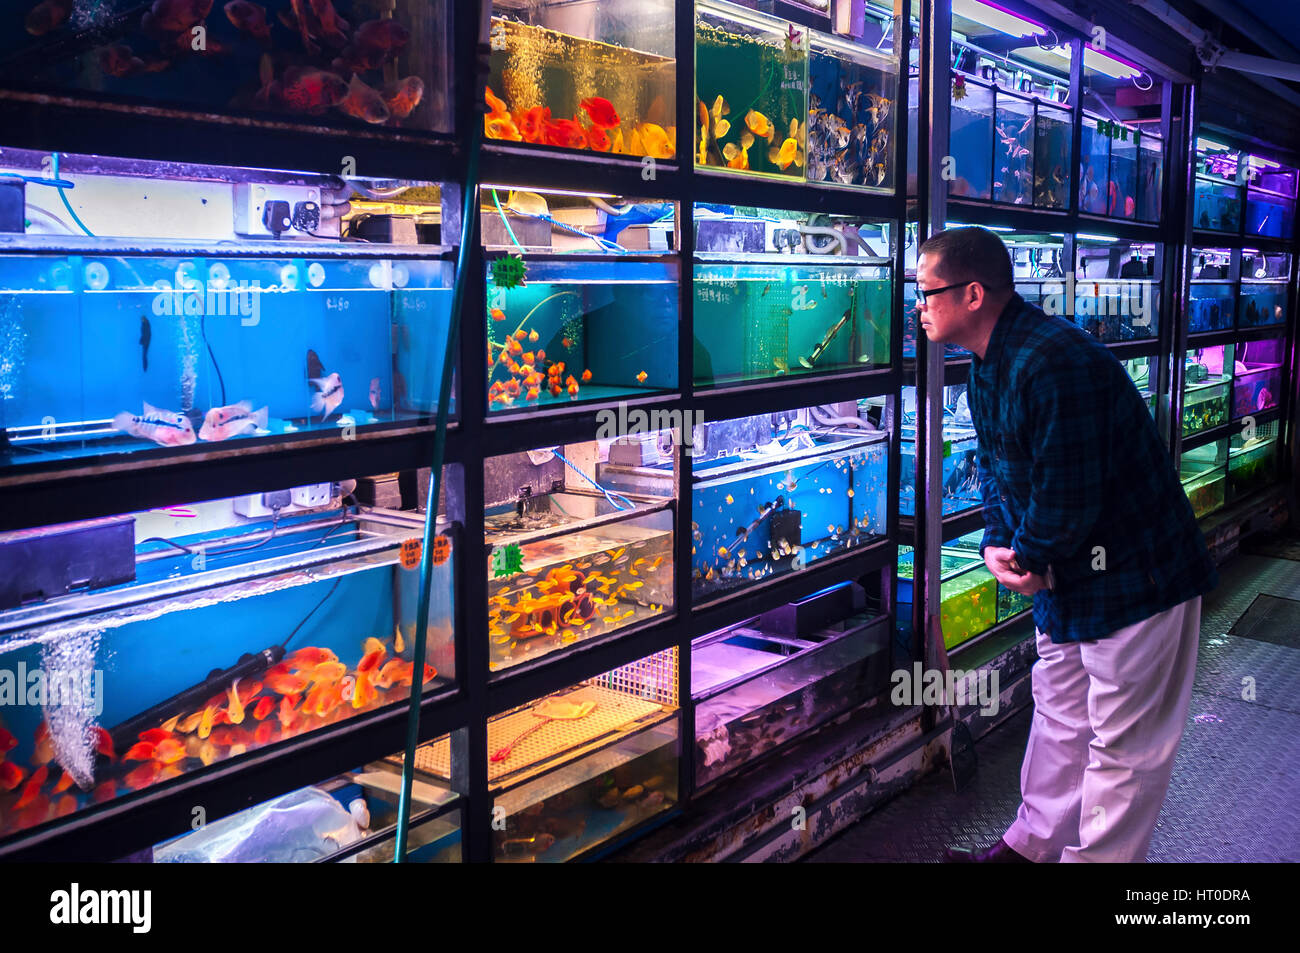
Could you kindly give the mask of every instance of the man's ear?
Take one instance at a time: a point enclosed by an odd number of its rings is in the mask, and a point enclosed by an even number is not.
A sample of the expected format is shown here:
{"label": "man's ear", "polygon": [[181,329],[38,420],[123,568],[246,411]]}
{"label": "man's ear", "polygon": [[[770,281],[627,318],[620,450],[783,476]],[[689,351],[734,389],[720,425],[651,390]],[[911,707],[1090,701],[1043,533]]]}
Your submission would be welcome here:
{"label": "man's ear", "polygon": [[979,283],[972,283],[967,286],[967,306],[970,311],[975,312],[982,308],[985,295],[985,290],[983,285]]}

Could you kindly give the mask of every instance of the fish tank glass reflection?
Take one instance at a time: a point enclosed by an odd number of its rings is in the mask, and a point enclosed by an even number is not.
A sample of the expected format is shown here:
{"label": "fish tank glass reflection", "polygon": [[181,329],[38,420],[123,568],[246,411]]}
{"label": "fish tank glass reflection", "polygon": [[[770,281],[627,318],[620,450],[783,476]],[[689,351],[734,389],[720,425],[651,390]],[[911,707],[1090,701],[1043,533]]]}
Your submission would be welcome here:
{"label": "fish tank glass reflection", "polygon": [[[897,58],[878,51],[872,46],[847,43],[812,30],[808,61],[808,97],[806,174],[808,181],[869,188],[886,191],[894,188],[894,135],[898,77]],[[784,158],[780,153],[785,144],[777,148],[778,167]]]}
{"label": "fish tank glass reflection", "polygon": [[[678,771],[680,744],[677,649],[672,647],[490,718],[487,725],[488,780],[493,800],[493,812],[505,825],[493,824],[493,849],[495,862],[561,862],[573,859],[669,810],[679,799]],[[451,747],[447,739],[417,748],[416,773],[447,781],[450,776]]]}
{"label": "fish tank glass reflection", "polygon": [[[1187,322],[1189,333],[1201,333],[1232,329],[1236,307],[1236,286],[1232,283],[1208,281],[1203,278],[1194,278],[1190,284],[1188,301]],[[1193,255],[1194,261],[1202,262],[1194,273],[1210,278],[1215,277],[1227,277],[1230,273],[1226,250],[1223,254],[1224,259],[1220,264],[1214,261],[1214,256],[1201,250]]]}
{"label": "fish tank glass reflection", "polygon": [[695,713],[695,786],[706,786],[887,690],[889,654],[889,618],[871,610],[860,586],[844,583],[765,614],[695,640],[692,646],[691,674]]}
{"label": "fish tank glass reflection", "polygon": [[[942,475],[943,486],[942,507],[945,516],[982,506],[983,502],[978,467],[978,440],[971,420],[965,384],[944,386],[943,454]],[[911,516],[915,514],[917,488],[916,423],[916,387],[904,386],[902,390],[902,419],[900,445],[900,514]]]}
{"label": "fish tank glass reflection", "polygon": [[1228,437],[1182,451],[1179,466],[1182,486],[1192,506],[1195,517],[1199,519],[1221,508],[1225,504],[1226,490],[1226,465],[1229,443]]}
{"label": "fish tank glass reflection", "polygon": [[[948,154],[953,160],[949,182],[949,196],[989,200],[992,196],[993,180],[992,151],[996,122],[994,89],[956,72],[952,81]],[[1027,121],[1032,125],[1032,117]]]}
{"label": "fish tank glass reflection", "polygon": [[[904,325],[903,356],[908,359],[915,359],[918,328],[918,317],[916,309],[916,284],[914,279],[910,279],[903,285],[903,307]],[[946,341],[943,346],[946,359],[968,357],[970,352],[964,348]]]}
{"label": "fish tank glass reflection", "polygon": [[[146,858],[155,863],[390,863],[394,860],[403,753],[397,753],[220,818],[209,818],[201,828],[153,846]],[[457,863],[461,861],[460,811],[456,808],[457,796],[446,783],[425,777],[412,780],[412,810],[405,863]]]}
{"label": "fish tank glass reflection", "polygon": [[670,491],[652,483],[621,482],[609,471],[645,460],[656,466],[665,446],[671,460],[672,434],[667,432],[610,440],[636,426],[636,419],[622,427],[610,426],[607,439],[491,458],[484,465],[486,512],[489,666],[495,672],[660,616],[673,608],[673,515],[669,507]]}
{"label": "fish tank glass reflection", "polygon": [[1163,141],[1153,133],[1086,112],[1083,118],[1079,196],[1080,212],[1120,219],[1158,221],[1161,205]]}
{"label": "fish tank glass reflection", "polygon": [[676,157],[674,29],[673,6],[668,0],[595,0],[591,2],[494,0],[490,34],[490,71],[487,84],[484,130],[487,139],[667,160]]}
{"label": "fish tank glass reflection", "polygon": [[8,572],[0,596],[0,685],[26,681],[28,704],[4,706],[0,736],[7,753],[0,765],[0,838],[205,768],[407,700],[413,683],[423,683],[425,693],[443,690],[456,680],[453,631],[455,534],[449,525],[435,541],[431,565],[426,657],[413,660],[421,578],[402,551],[420,545],[424,519],[417,514],[355,506],[351,481],[149,511],[0,535],[0,551],[24,570]]}
{"label": "fish tank glass reflection", "polygon": [[[696,165],[803,180],[807,164],[806,145],[809,115],[809,31],[805,27],[733,5],[702,0],[696,3],[695,38],[696,115],[695,120]],[[871,108],[860,101],[869,92],[864,88],[853,95],[856,109]]]}
{"label": "fish tank glass reflection", "polygon": [[1241,287],[1238,302],[1238,327],[1242,328],[1285,323],[1288,315],[1288,291],[1291,267],[1291,255],[1284,253],[1262,252],[1255,249],[1243,249],[1241,264]]}
{"label": "fish tank glass reflection", "polygon": [[1271,484],[1277,479],[1278,443],[1279,421],[1271,421],[1233,434],[1230,440],[1228,464],[1228,491],[1230,500],[1236,500]]}
{"label": "fish tank glass reflection", "polygon": [[1248,180],[1245,234],[1284,238],[1293,237],[1297,178],[1297,170],[1257,156],[1249,156],[1246,161]]}
{"label": "fish tank glass reflection", "polygon": [[992,200],[999,203],[1029,205],[1033,204],[1035,155],[1034,150],[1035,129],[1034,116],[1034,102],[998,89],[996,96],[995,125],[998,141],[994,149],[995,165],[992,188]]}
{"label": "fish tank glass reflection", "polygon": [[1149,243],[1129,242],[1108,237],[1079,235],[1077,239],[1077,274],[1073,285],[1049,282],[1043,287],[1054,297],[1044,305],[1049,314],[1062,310],[1055,302],[1057,292],[1064,292],[1065,304],[1072,306],[1072,314],[1066,314],[1079,326],[1106,344],[1156,338],[1159,328],[1159,247]]}
{"label": "fish tank glass reflection", "polygon": [[1285,356],[1284,341],[1280,338],[1271,338],[1238,343],[1233,388],[1233,405],[1232,416],[1234,420],[1277,406],[1282,392],[1283,369],[1282,365]]}
{"label": "fish tank glass reflection", "polygon": [[809,264],[697,262],[694,277],[695,385],[702,386],[851,369],[886,367],[890,362],[890,330],[892,307],[891,261],[871,258],[869,264],[838,257]]}
{"label": "fish tank glass reflection", "polygon": [[848,402],[704,424],[692,450],[692,592],[696,602],[735,593],[771,576],[796,571],[816,561],[880,540],[886,531],[889,436],[881,423],[884,397],[876,401]]}
{"label": "fish tank glass reflection", "polygon": [[1233,368],[1233,345],[1198,348],[1187,353],[1184,365],[1184,393],[1182,419],[1182,435],[1185,437],[1226,424],[1229,418]]}
{"label": "fish tank glass reflection", "polygon": [[1163,142],[1159,137],[1145,132],[1138,141],[1138,157],[1139,197],[1137,205],[1137,219],[1146,222],[1159,222],[1162,214],[1163,169],[1164,155]]}
{"label": "fish tank glass reflection", "polygon": [[[9,241],[0,257],[0,467],[52,467],[131,454],[148,459],[211,451],[211,444],[271,445],[320,434],[353,434],[430,421],[436,410],[449,323],[451,266],[438,246],[399,246],[340,239],[358,213],[339,210],[371,205],[363,195],[330,179],[232,169],[205,169],[202,179],[155,179],[142,164],[69,156],[72,168],[97,168],[96,175],[60,170],[76,218],[96,236],[74,235],[61,215],[36,205],[38,189],[28,186],[30,228]],[[278,235],[263,234],[263,208],[279,194],[313,218]],[[7,168],[36,182],[44,180],[35,154],[19,152]],[[420,201],[436,216],[439,208],[437,187],[419,186]],[[146,199],[152,215],[138,214]]]}
{"label": "fish tank glass reflection", "polygon": [[1239,232],[1241,228],[1242,205],[1240,188],[1236,185],[1222,183],[1202,176],[1196,176],[1194,188],[1194,226],[1199,229],[1229,232]]}
{"label": "fish tank glass reflection", "polygon": [[1123,366],[1154,417],[1156,411],[1155,378],[1157,359],[1153,357],[1139,357],[1122,361]]}
{"label": "fish tank glass reflection", "polygon": [[1039,101],[1035,123],[1034,190],[1034,205],[1039,208],[1060,209],[1067,207],[1071,186],[1070,166],[1071,132],[1071,114],[1068,110],[1048,106]]}
{"label": "fish tank glass reflection", "polygon": [[[999,600],[998,583],[986,566],[979,552],[983,529],[944,543],[940,551],[940,620],[946,649],[951,649],[992,628],[998,621]],[[911,546],[899,546],[898,585],[899,618],[909,617],[914,596],[914,552]],[[1006,609],[1010,612],[1014,606],[1007,602]]]}
{"label": "fish tank glass reflection", "polygon": [[69,0],[6,3],[0,47],[0,81],[4,86],[143,107],[177,108],[232,123],[257,113],[312,126],[449,131],[449,4],[444,0],[278,0],[215,3],[211,0],[155,0],[151,3],[77,2]]}

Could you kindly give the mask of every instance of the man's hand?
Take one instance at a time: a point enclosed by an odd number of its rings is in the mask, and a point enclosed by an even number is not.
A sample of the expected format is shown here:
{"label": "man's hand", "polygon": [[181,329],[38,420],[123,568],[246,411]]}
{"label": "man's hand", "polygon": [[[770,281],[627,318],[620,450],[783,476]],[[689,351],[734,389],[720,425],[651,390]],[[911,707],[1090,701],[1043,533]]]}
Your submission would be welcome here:
{"label": "man's hand", "polygon": [[988,546],[984,550],[984,562],[997,581],[1010,590],[1023,595],[1031,597],[1039,590],[1047,587],[1047,580],[1042,575],[1023,571],[1018,564],[1014,550],[1009,548]]}

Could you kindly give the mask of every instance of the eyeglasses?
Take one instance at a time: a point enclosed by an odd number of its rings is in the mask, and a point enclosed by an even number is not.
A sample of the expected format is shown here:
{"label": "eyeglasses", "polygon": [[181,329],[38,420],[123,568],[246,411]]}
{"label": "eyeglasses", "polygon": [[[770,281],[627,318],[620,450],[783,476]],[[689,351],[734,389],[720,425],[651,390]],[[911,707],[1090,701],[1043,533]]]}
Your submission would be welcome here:
{"label": "eyeglasses", "polygon": [[916,293],[917,304],[924,306],[927,302],[927,298],[935,296],[944,292],[965,286],[977,282],[967,281],[935,289],[922,289],[917,286]]}

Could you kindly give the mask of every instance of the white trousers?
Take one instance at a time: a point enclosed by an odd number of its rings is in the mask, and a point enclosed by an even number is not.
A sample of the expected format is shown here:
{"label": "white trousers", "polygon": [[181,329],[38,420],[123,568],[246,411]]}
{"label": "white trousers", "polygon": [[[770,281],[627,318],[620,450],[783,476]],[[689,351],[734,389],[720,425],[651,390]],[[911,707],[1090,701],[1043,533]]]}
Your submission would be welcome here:
{"label": "white trousers", "polygon": [[1032,669],[1033,720],[1021,773],[1022,804],[1003,840],[1015,851],[1036,862],[1143,862],[1168,787],[1177,748],[1186,723],[1196,666],[1202,599],[1197,597],[1092,642],[1058,644],[1036,631],[1039,660]]}

